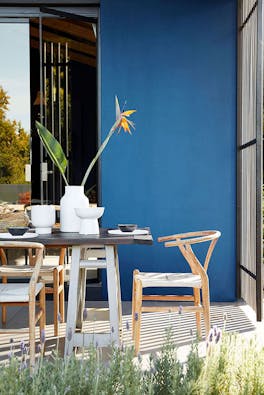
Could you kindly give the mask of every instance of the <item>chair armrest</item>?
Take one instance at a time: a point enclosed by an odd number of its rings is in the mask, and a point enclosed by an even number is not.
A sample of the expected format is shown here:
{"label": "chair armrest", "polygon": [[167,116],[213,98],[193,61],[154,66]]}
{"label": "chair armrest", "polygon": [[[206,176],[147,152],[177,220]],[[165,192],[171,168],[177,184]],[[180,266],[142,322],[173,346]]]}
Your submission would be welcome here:
{"label": "chair armrest", "polygon": [[181,234],[177,234],[158,238],[158,242],[165,241],[165,247],[171,247],[185,245],[189,244],[188,245],[200,243],[212,240],[217,239],[222,235],[219,231],[199,231],[195,232],[190,232]]}

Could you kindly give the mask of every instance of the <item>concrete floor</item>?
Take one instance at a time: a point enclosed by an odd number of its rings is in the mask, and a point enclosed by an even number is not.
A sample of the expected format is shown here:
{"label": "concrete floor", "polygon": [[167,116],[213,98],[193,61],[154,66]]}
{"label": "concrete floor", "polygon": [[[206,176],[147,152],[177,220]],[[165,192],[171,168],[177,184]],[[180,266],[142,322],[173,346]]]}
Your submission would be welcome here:
{"label": "concrete floor", "polygon": [[[141,354],[144,360],[150,353],[160,351],[164,340],[166,328],[171,327],[173,332],[173,339],[178,349],[178,355],[181,360],[185,360],[186,357],[196,333],[195,317],[194,313],[185,313],[181,314],[173,312],[171,313],[144,313],[142,319],[141,342]],[[224,314],[226,317],[225,331],[229,332],[236,332],[246,337],[251,337],[256,335],[260,342],[264,345],[264,322],[256,322],[254,313],[251,308],[242,302],[235,303],[222,303],[212,304],[211,309],[211,324],[223,329],[224,325]],[[65,323],[60,324],[60,332],[57,338],[53,336],[53,325],[52,321],[53,313],[53,301],[47,301],[46,349],[48,356],[52,350],[57,349],[60,355],[63,355],[65,331],[66,327]],[[12,346],[16,351],[18,356],[20,353],[20,345],[21,341],[28,342],[28,338],[27,334],[4,334],[0,332],[0,361],[7,360],[10,349],[10,338],[14,339]],[[10,307],[7,311],[7,328],[27,328],[27,307]],[[131,302],[123,302],[123,342],[125,346],[130,346],[133,344],[131,338]],[[99,332],[108,331],[108,323],[105,321],[95,321],[93,318],[90,323],[86,324],[89,331]],[[106,307],[106,302],[87,302],[87,307]],[[205,340],[199,344],[201,354],[205,353]],[[39,344],[39,334],[37,330],[36,344]]]}

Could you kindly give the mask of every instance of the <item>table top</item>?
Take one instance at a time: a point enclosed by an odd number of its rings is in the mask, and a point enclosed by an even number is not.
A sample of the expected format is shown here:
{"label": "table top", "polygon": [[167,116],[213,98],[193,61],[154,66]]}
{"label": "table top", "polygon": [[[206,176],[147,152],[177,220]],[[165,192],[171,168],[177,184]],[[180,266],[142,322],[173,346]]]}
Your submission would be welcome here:
{"label": "table top", "polygon": [[53,229],[52,234],[45,234],[32,238],[19,239],[14,237],[10,237],[10,239],[6,239],[4,240],[23,241],[27,241],[38,242],[43,244],[47,246],[65,246],[86,245],[90,244],[95,245],[127,245],[134,244],[153,245],[153,239],[149,228],[143,228],[149,231],[149,235],[113,235],[108,233],[108,229],[104,228],[100,228],[100,235],[82,235],[78,233],[60,232],[60,229]]}

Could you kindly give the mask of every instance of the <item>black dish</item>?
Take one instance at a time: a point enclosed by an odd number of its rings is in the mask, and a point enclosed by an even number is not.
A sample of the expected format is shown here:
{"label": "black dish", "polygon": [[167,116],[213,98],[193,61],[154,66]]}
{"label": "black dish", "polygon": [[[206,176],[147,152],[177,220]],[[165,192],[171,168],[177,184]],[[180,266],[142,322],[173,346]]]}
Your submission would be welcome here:
{"label": "black dish", "polygon": [[119,227],[120,231],[125,232],[133,232],[136,228],[137,230],[137,225],[135,224],[118,224],[118,229]]}
{"label": "black dish", "polygon": [[21,236],[25,234],[29,228],[27,227],[10,227],[9,226],[8,231],[12,236]]}

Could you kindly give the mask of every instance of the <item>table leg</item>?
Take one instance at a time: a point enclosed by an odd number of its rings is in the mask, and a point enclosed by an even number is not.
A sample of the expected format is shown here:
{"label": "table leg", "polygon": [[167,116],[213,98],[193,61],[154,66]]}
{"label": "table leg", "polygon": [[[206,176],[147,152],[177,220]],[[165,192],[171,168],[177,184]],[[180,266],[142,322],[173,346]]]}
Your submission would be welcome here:
{"label": "table leg", "polygon": [[80,275],[79,274],[80,252],[81,248],[78,246],[72,246],[72,257],[70,277],[70,281],[68,298],[67,321],[65,339],[65,346],[64,355],[65,357],[71,354],[73,349],[73,344],[74,336],[76,329],[76,320],[78,305],[78,292],[77,292],[79,284],[79,279]]}
{"label": "table leg", "polygon": [[122,339],[122,308],[121,289],[120,279],[119,266],[119,261],[118,257],[117,246],[114,247],[115,251],[115,264],[117,287],[118,308],[119,320],[119,329],[121,337],[121,341]]}
{"label": "table leg", "polygon": [[117,253],[114,246],[107,246],[105,247],[106,251],[107,271],[107,281],[108,295],[110,323],[111,336],[112,340],[116,345],[120,345],[119,326],[120,303],[119,300],[121,298],[119,286],[119,280],[117,270],[118,268]]}
{"label": "table leg", "polygon": [[86,278],[87,270],[82,268],[80,268],[79,282],[78,293],[78,302],[77,300],[78,305],[77,318],[76,323],[76,327],[82,331],[83,323],[83,314],[85,306],[86,283]]}

